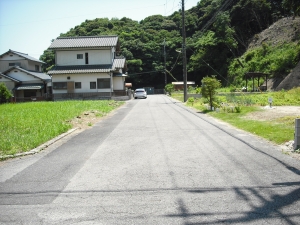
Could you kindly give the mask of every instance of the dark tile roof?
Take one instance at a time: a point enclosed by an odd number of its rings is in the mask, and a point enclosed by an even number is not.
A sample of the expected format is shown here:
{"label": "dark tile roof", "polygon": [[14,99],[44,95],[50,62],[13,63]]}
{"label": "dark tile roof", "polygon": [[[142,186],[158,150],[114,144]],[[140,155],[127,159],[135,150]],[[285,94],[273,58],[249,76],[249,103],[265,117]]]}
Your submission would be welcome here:
{"label": "dark tile roof", "polygon": [[5,74],[11,71],[11,70],[15,70],[16,69],[26,73],[40,79],[44,81],[50,81],[51,79],[51,77],[47,74],[39,72],[29,71],[22,68],[18,66],[14,66],[3,72]]}
{"label": "dark tile roof", "polygon": [[[14,78],[1,73],[0,72],[0,76],[4,77],[11,80],[15,82],[19,82],[18,83],[22,81],[19,80]],[[1,79],[0,81],[1,83]]]}
{"label": "dark tile roof", "polygon": [[108,47],[113,47],[118,45],[118,36],[85,36],[83,37],[60,37],[54,40],[51,44],[49,48],[54,50],[57,49],[79,48],[87,48]]}
{"label": "dark tile roof", "polygon": [[30,56],[28,54],[19,52],[9,49],[10,50],[6,52],[1,55],[0,54],[0,58],[6,54],[12,53],[24,58],[29,60],[45,64],[45,62],[41,61],[40,60]]}
{"label": "dark tile roof", "polygon": [[48,72],[49,75],[58,74],[69,74],[88,73],[102,73],[107,72],[109,73],[112,69],[112,65],[76,65],[72,66],[56,66],[54,67],[49,71]]}
{"label": "dark tile roof", "polygon": [[56,66],[54,67],[49,71],[48,72],[49,75],[58,74],[70,74],[89,73],[103,73],[107,72],[108,73],[112,71],[117,71],[117,70],[125,68],[126,64],[126,59],[124,58],[120,58],[118,59],[114,59],[113,65],[82,65],[62,66]]}

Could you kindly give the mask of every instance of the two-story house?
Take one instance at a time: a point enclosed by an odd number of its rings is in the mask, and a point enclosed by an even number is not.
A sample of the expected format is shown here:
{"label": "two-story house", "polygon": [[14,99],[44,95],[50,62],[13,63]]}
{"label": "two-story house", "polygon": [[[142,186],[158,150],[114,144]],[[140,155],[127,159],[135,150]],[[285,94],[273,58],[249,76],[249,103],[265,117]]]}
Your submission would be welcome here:
{"label": "two-story house", "polygon": [[85,36],[83,37],[60,37],[53,41],[49,48],[55,52],[55,66],[47,73],[52,76],[53,96],[54,100],[65,99],[108,99],[118,95],[126,95],[125,88],[125,77],[127,76],[125,73],[127,69],[126,60],[124,57],[117,56],[120,51],[120,45],[118,36]]}
{"label": "two-story house", "polygon": [[44,62],[41,61],[32,57],[27,54],[11,50],[10,50],[0,55],[0,82],[4,83],[11,92],[13,93],[15,101],[31,101],[32,99],[37,100],[44,100],[48,95],[51,91],[51,77],[48,75],[42,72],[41,67]]}

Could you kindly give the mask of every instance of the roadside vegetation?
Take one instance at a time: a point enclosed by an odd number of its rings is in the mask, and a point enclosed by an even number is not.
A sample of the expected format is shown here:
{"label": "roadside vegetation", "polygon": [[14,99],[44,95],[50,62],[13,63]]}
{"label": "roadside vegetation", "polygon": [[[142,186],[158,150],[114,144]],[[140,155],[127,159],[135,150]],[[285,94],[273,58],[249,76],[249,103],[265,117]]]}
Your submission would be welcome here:
{"label": "roadside vegetation", "polygon": [[[50,102],[34,102],[15,104],[0,104],[0,156],[7,155],[12,155],[18,153],[25,152],[34,148],[63,133],[72,128],[72,120],[78,117],[83,116],[86,112],[95,114],[98,117],[102,117],[120,106],[125,102],[117,101],[106,100],[102,101],[72,101]],[[89,121],[87,125],[92,127],[92,122]]]}
{"label": "roadside vegetation", "polygon": [[[227,85],[232,84],[241,85],[243,72],[264,72],[270,74],[269,78],[274,78],[280,75],[284,77],[294,68],[300,57],[299,53],[300,49],[299,44],[300,37],[299,32],[300,1],[292,0],[274,0],[270,1],[260,0],[235,0],[228,4],[229,0],[199,0],[197,5],[185,11],[186,44],[187,50],[187,75],[189,79],[199,85],[203,77],[207,75],[217,75],[217,79]],[[136,21],[129,18],[97,18],[93,20],[87,20],[61,33],[59,37],[111,35],[117,35],[120,41],[120,54],[125,57],[128,67],[128,76],[125,81],[133,84],[133,89],[140,87],[154,87],[161,90],[165,85],[165,78],[164,73],[166,68],[168,82],[182,80],[182,56],[178,51],[182,46],[182,18],[181,9],[168,16],[156,15],[149,16],[140,21]],[[40,58],[44,63],[43,70],[47,71],[55,65],[54,52],[46,50]],[[258,34],[265,30],[273,31],[263,36],[263,45]],[[256,44],[251,50],[247,48],[252,39]]]}
{"label": "roadside vegetation", "polygon": [[[219,89],[214,104],[214,110],[210,110],[209,101],[204,98],[199,98],[189,99],[186,103],[187,105],[214,117],[222,120],[238,128],[262,137],[277,144],[281,144],[294,139],[294,122],[298,115],[282,117],[277,119],[264,121],[260,120],[253,120],[247,117],[250,113],[261,111],[263,106],[269,106],[268,98],[272,98],[272,106],[300,106],[300,87],[287,91],[256,93],[251,93],[239,92],[235,93],[223,88]],[[183,92],[174,92],[172,97],[180,101],[183,101]]]}

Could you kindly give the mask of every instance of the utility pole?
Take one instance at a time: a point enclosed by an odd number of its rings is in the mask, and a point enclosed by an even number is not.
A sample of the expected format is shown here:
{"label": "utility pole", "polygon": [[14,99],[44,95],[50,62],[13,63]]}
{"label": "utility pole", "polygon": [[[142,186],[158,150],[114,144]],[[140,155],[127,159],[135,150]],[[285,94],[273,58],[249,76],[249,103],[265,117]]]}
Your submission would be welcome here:
{"label": "utility pole", "polygon": [[185,23],[185,15],[184,4],[184,0],[182,0],[182,33],[183,41],[182,45],[183,63],[183,75],[184,93],[184,102],[188,101],[187,100],[187,76],[186,59],[186,40]]}
{"label": "utility pole", "polygon": [[164,39],[164,67],[165,81],[165,86],[167,85],[167,81],[166,66],[166,51],[165,46],[166,48],[165,43],[165,37]]}

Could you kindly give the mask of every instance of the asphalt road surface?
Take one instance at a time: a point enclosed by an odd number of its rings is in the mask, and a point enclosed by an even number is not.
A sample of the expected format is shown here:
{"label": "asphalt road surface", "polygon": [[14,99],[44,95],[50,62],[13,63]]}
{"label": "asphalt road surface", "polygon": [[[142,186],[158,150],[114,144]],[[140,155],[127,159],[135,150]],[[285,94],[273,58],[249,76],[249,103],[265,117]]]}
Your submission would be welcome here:
{"label": "asphalt road surface", "polygon": [[182,104],[163,95],[150,96],[146,99],[131,100],[107,118],[79,134],[66,137],[38,154],[0,162],[0,224],[156,224],[186,225],[201,224],[300,224],[300,162],[283,153],[275,146],[261,139],[226,125],[198,112],[186,108]]}

